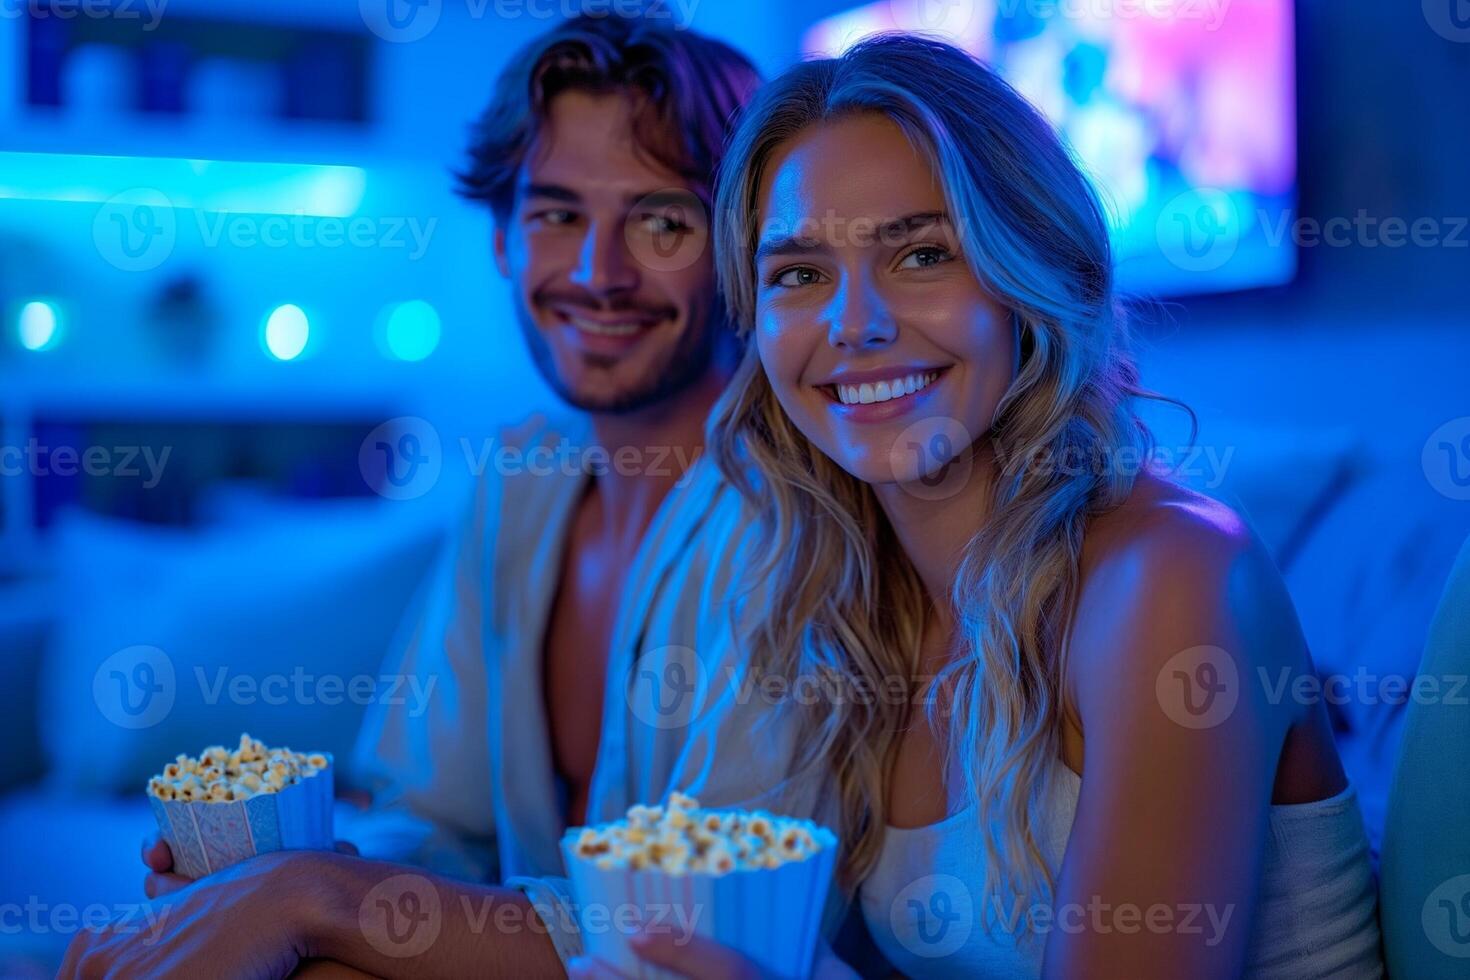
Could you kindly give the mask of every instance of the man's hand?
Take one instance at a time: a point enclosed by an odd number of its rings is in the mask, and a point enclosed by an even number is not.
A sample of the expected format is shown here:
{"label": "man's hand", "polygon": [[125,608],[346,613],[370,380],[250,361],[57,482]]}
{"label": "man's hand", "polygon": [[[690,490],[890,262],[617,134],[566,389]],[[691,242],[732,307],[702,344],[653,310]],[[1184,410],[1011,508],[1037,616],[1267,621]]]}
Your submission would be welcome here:
{"label": "man's hand", "polygon": [[[171,894],[188,885],[194,881],[175,872],[173,858],[167,842],[158,834],[145,839],[142,845],[141,856],[143,863],[148,870],[144,880],[144,894],[151,899]],[[334,848],[340,853],[355,855],[359,853],[354,845],[345,841],[338,841]]]}
{"label": "man's hand", "polygon": [[142,853],[159,894],[144,906],[139,920],[113,923],[99,931],[85,930],[74,939],[60,974],[64,978],[101,976],[214,975],[223,970],[233,977],[282,978],[304,968],[307,975],[363,975],[400,980],[456,980],[464,975],[557,976],[561,965],[539,913],[519,891],[434,876],[419,868],[358,858],[352,845],[339,844],[340,853],[294,850],[262,854],[191,882],[173,873],[168,847],[149,841]]}
{"label": "man's hand", "polygon": [[[629,944],[636,955],[645,962],[686,977],[704,980],[764,980],[768,975],[757,965],[735,950],[700,935],[686,935],[663,932],[635,933],[629,937]],[[827,944],[823,943],[817,950],[812,975],[815,980],[856,980],[858,974],[838,959]],[[624,975],[604,962],[584,957],[571,961],[568,970],[570,980],[624,980]]]}
{"label": "man's hand", "polygon": [[213,975],[225,970],[232,976],[274,980],[289,975],[306,953],[304,925],[318,898],[314,862],[321,858],[311,852],[281,851],[255,856],[209,876],[207,883],[177,889],[147,902],[139,916],[115,921],[100,931],[82,930],[72,942],[58,976],[63,978],[116,976]]}

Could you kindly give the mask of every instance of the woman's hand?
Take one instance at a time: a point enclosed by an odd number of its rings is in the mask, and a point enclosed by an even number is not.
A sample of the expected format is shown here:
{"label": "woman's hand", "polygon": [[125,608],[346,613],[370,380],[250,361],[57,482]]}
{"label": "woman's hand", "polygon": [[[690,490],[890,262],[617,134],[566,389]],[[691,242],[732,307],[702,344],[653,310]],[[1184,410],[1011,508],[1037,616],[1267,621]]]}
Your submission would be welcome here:
{"label": "woman's hand", "polygon": [[[638,957],[648,963],[698,980],[764,980],[769,976],[756,964],[735,950],[700,935],[678,935],[665,931],[655,933],[634,932],[628,942]],[[835,956],[825,941],[818,949],[812,974],[813,980],[856,980],[858,975]],[[626,980],[625,975],[602,961],[582,956],[567,965],[571,980]]]}
{"label": "woman's hand", "polygon": [[117,976],[210,975],[226,970],[231,976],[276,980],[292,973],[303,955],[302,924],[308,918],[319,877],[315,867],[320,858],[311,851],[279,851],[253,857],[194,882],[179,878],[186,887],[177,886],[146,903],[140,916],[114,921],[99,931],[83,930],[73,939],[58,975],[63,978]]}

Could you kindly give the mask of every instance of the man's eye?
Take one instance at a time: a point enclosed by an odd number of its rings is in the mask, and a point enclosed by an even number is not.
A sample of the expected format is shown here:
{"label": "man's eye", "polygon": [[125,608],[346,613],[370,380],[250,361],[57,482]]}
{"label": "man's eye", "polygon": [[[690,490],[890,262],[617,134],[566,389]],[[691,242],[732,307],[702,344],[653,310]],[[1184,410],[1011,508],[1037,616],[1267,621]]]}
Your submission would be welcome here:
{"label": "man's eye", "polygon": [[533,221],[553,225],[563,225],[571,223],[576,217],[572,211],[564,208],[554,208],[535,212],[530,216]]}
{"label": "man's eye", "polygon": [[641,222],[647,231],[654,234],[666,234],[677,233],[691,230],[690,226],[679,214],[646,214],[641,217]]}
{"label": "man's eye", "polygon": [[940,264],[952,258],[952,254],[945,247],[929,245],[917,247],[904,256],[900,263],[900,268],[925,268]]}
{"label": "man's eye", "polygon": [[797,266],[780,271],[768,279],[767,285],[779,286],[785,288],[790,288],[815,284],[821,280],[821,273],[810,267]]}

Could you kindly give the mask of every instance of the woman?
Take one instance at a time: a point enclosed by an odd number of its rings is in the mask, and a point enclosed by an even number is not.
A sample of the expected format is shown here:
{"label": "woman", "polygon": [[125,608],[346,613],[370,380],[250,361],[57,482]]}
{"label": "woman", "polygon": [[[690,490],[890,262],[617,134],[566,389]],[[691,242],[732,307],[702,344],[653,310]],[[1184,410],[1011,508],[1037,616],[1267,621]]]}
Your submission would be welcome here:
{"label": "woman", "polygon": [[725,161],[717,203],[720,278],[736,322],[750,333],[749,355],[712,421],[712,451],[763,518],[759,575],[786,599],[748,639],[755,664],[778,675],[842,674],[855,690],[882,691],[894,675],[921,683],[924,698],[845,698],[789,707],[811,733],[801,766],[832,773],[842,806],[843,875],[889,963],[909,976],[1350,977],[1381,975],[1373,883],[1358,802],[1339,765],[1323,705],[1293,695],[1292,680],[1313,670],[1280,575],[1240,516],[1145,466],[1151,442],[1133,407],[1142,392],[1115,303],[1106,225],[1093,192],[1046,121],[999,78],[952,46],[895,35],[863,43],[838,59],[801,64],[770,85],[747,110]]}

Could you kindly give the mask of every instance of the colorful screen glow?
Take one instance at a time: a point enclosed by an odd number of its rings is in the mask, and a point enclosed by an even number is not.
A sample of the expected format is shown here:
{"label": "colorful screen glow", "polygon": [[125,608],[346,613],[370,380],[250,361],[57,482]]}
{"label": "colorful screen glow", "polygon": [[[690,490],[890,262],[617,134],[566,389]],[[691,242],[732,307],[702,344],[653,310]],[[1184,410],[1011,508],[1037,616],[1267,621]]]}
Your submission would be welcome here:
{"label": "colorful screen glow", "polygon": [[870,34],[886,31],[921,31],[955,43],[991,65],[1053,121],[1098,189],[1112,228],[1120,285],[1128,291],[1156,295],[1221,291],[1287,282],[1295,272],[1296,256],[1290,229],[1294,214],[1296,175],[1293,15],[1290,0],[882,0],[819,21],[803,36],[805,56],[833,56]]}

